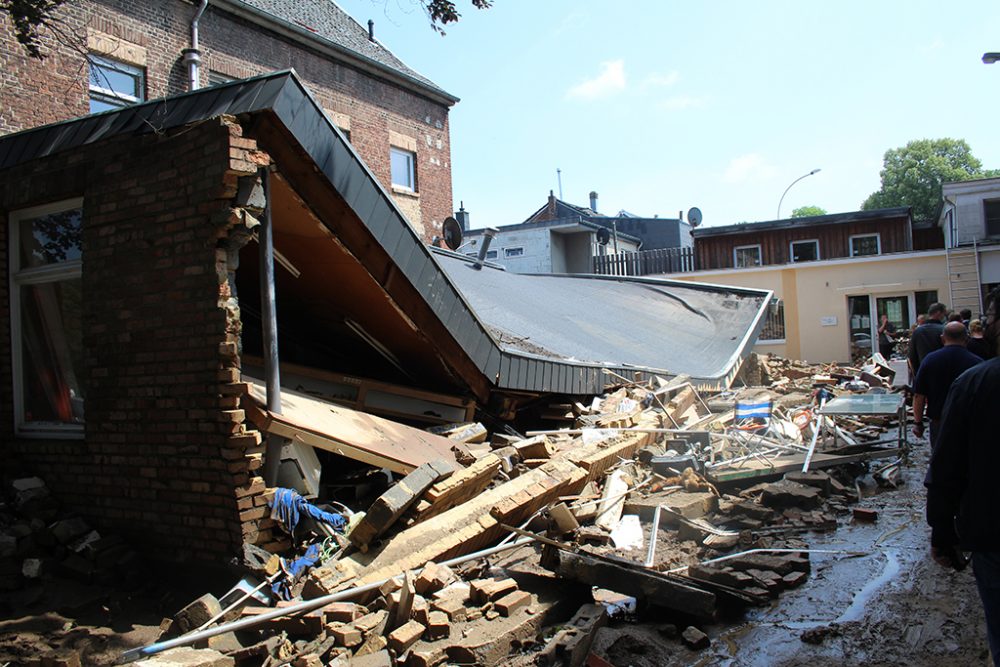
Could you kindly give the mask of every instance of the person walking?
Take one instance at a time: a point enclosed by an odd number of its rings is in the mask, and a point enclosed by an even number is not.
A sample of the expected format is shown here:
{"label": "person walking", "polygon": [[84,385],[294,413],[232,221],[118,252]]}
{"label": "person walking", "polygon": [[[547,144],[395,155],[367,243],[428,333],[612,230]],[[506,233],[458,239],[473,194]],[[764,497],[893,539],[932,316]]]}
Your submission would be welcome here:
{"label": "person walking", "polygon": [[996,351],[991,348],[990,344],[985,337],[985,331],[984,326],[979,319],[970,320],[969,327],[969,331],[970,335],[967,341],[966,346],[969,351],[984,359],[989,359],[996,356]]}
{"label": "person walking", "polygon": [[933,448],[929,467],[924,483],[927,490],[926,517],[931,529],[930,555],[940,566],[962,570],[968,562],[963,552],[970,552],[974,574],[985,615],[990,652],[995,667],[1000,667],[1000,512],[996,511],[998,488],[995,473],[1000,467],[1000,448],[990,415],[1000,413],[1000,358],[996,357],[964,372],[952,384],[943,408],[937,442]]}
{"label": "person walking", "polygon": [[925,409],[930,428],[930,446],[934,449],[940,430],[940,417],[949,389],[956,378],[966,370],[982,362],[982,358],[966,350],[967,331],[963,322],[950,322],[945,326],[941,338],[943,347],[928,354],[921,365],[913,384],[913,413],[914,419],[913,434],[923,438]]}
{"label": "person walking", "polygon": [[924,358],[930,353],[942,347],[941,337],[947,315],[947,307],[940,302],[932,304],[929,308],[925,322],[916,328],[911,336],[908,351],[908,357],[911,373],[911,377],[915,377]]}

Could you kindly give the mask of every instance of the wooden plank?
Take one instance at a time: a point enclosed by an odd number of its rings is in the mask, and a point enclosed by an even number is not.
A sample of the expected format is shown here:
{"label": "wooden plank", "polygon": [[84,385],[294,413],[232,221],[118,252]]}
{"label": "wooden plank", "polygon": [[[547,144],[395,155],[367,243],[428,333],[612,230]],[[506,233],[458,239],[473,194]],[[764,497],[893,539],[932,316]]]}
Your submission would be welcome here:
{"label": "wooden plank", "polygon": [[247,408],[252,420],[263,431],[302,442],[306,444],[375,466],[384,467],[396,473],[407,474],[420,465],[434,461],[444,461],[456,465],[450,440],[411,427],[357,411],[290,390],[282,389],[282,415],[266,411],[266,390],[262,381],[243,375],[243,381],[248,383]]}
{"label": "wooden plank", "polygon": [[[777,463],[772,465],[758,460],[748,461],[739,467],[718,468],[707,473],[708,479],[714,483],[722,483],[737,480],[742,480],[767,477],[800,470],[804,461],[804,455],[795,455],[776,459]],[[810,469],[817,469],[872,459],[895,457],[900,455],[902,450],[898,448],[878,449],[854,454],[842,455],[823,453],[814,454],[810,464]]]}

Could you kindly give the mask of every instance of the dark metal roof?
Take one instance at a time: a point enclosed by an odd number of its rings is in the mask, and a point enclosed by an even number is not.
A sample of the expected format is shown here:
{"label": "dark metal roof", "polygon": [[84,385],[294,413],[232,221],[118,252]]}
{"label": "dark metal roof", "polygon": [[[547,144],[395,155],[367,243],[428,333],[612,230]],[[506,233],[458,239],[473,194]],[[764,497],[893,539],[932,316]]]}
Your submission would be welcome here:
{"label": "dark metal roof", "polygon": [[216,7],[258,22],[262,20],[273,28],[283,29],[301,39],[312,40],[330,47],[349,58],[357,58],[362,65],[368,65],[416,86],[426,93],[450,106],[460,100],[405,64],[376,39],[369,39],[368,29],[355,20],[332,0],[213,0],[211,7]]}
{"label": "dark metal roof", "polygon": [[438,260],[479,316],[491,329],[505,354],[542,363],[548,360],[580,366],[626,370],[640,370],[666,375],[688,374],[704,384],[725,385],[755,341],[771,293],[763,290],[712,286],[689,282],[634,278],[625,279],[600,276],[526,275],[489,268],[476,269],[474,262],[453,253],[437,252]]}
{"label": "dark metal roof", "polygon": [[874,221],[891,218],[902,217],[909,217],[911,213],[911,207],[896,207],[890,208],[848,212],[806,217],[781,219],[776,220],[711,227],[703,227],[692,230],[692,235],[696,238],[780,229],[808,227],[835,224],[841,224]]}
{"label": "dark metal roof", "polygon": [[[221,115],[268,113],[283,127],[287,135],[352,210],[472,362],[495,388],[573,394],[597,394],[614,381],[603,372],[604,367],[619,373],[645,369],[671,375],[695,370],[697,375],[715,384],[727,384],[735,374],[740,358],[749,351],[761,327],[770,292],[636,278],[618,279],[524,276],[486,269],[471,278],[466,266],[433,256],[389,195],[291,70],[234,82],[0,137],[0,170],[116,136],[137,135],[166,130]],[[582,330],[575,335],[551,339],[551,332],[566,324],[566,320],[546,317],[547,312],[563,312],[573,308],[581,310],[574,320]],[[496,283],[503,297],[483,298],[500,274],[517,278],[515,292],[508,282]],[[528,339],[545,350],[529,352],[505,341],[509,337]],[[617,298],[626,298],[634,313],[610,309]],[[517,311],[517,302],[522,296],[532,310]],[[661,307],[674,316],[657,315]],[[710,355],[704,362],[694,359],[703,354]],[[502,309],[509,306],[512,312],[503,316]],[[490,329],[506,339],[501,343]]]}

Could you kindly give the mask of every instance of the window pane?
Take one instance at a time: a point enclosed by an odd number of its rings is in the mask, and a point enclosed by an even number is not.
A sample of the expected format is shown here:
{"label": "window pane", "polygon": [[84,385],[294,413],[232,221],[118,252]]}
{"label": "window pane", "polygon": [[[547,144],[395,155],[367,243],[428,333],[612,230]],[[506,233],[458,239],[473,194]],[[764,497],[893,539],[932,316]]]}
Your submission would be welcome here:
{"label": "window pane", "polygon": [[133,98],[139,98],[139,79],[137,75],[109,67],[91,63],[90,74],[91,87],[112,91],[121,95]]}
{"label": "window pane", "polygon": [[745,248],[736,248],[736,267],[743,267],[756,266],[760,265],[760,247],[747,247]]}
{"label": "window pane", "polygon": [[20,251],[20,268],[28,268],[81,259],[81,209],[74,209],[23,220],[19,222]]}
{"label": "window pane", "polygon": [[392,184],[415,190],[413,169],[414,157],[414,153],[394,148],[390,148],[391,168],[391,176]]}
{"label": "window pane", "polygon": [[792,262],[814,261],[818,259],[818,241],[804,241],[802,242],[794,242],[792,245]]}
{"label": "window pane", "polygon": [[109,110],[118,109],[128,105],[126,103],[120,100],[93,96],[90,99],[90,113],[97,113]]}
{"label": "window pane", "polygon": [[878,237],[873,235],[872,236],[856,237],[851,239],[852,249],[852,256],[874,255],[878,254]]}
{"label": "window pane", "polygon": [[84,420],[83,391],[78,379],[81,375],[83,355],[82,346],[81,308],[82,280],[78,278],[43,284],[22,286],[20,290],[22,383],[23,391],[23,417],[26,425],[38,425],[46,423],[69,424],[82,424]]}

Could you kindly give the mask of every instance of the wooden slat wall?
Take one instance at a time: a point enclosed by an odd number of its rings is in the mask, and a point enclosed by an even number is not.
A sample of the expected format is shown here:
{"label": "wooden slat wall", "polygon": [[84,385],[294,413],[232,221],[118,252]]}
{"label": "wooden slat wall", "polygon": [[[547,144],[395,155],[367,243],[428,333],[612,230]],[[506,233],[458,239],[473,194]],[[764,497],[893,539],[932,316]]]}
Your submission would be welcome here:
{"label": "wooden slat wall", "polygon": [[699,269],[733,268],[733,251],[735,247],[760,244],[763,265],[785,264],[789,262],[789,246],[792,241],[818,239],[821,260],[849,257],[849,238],[854,235],[880,233],[881,250],[883,254],[913,250],[907,217],[895,218],[815,226],[808,226],[728,234],[723,236],[695,238],[694,243]]}

